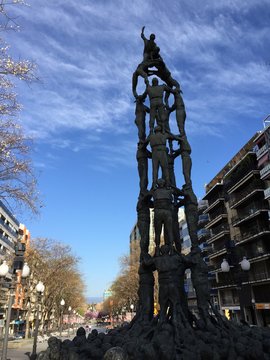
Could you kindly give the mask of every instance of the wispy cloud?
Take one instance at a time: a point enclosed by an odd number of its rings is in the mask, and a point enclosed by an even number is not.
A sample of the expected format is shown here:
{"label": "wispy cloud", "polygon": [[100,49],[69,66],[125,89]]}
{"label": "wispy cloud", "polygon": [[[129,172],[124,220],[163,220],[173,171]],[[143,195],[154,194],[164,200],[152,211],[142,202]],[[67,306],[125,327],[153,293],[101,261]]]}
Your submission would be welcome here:
{"label": "wispy cloud", "polygon": [[[141,26],[146,25],[146,37],[153,31],[157,36],[157,42],[161,49],[161,53],[173,76],[181,82],[188,112],[189,128],[192,135],[199,131],[202,125],[205,132],[211,135],[222,135],[222,126],[228,126],[230,120],[241,113],[252,116],[256,113],[256,102],[253,97],[257,92],[266,96],[270,89],[269,77],[270,71],[263,65],[267,55],[264,49],[269,36],[264,21],[256,23],[256,14],[263,5],[269,8],[266,1],[261,2],[233,0],[213,2],[209,0],[203,3],[197,1],[172,1],[167,5],[161,1],[151,2],[140,1],[134,2],[120,0],[112,1],[81,1],[79,5],[75,0],[67,2],[63,0],[45,3],[40,0],[30,2],[31,9],[20,8],[18,14],[23,22],[24,29],[19,38],[14,38],[14,44],[20,57],[30,57],[38,62],[40,75],[43,85],[36,85],[33,90],[23,88],[25,109],[23,115],[25,125],[33,136],[48,139],[57,133],[61,138],[61,132],[74,129],[99,134],[105,133],[126,134],[131,132],[134,116],[134,105],[131,93],[131,76],[137,65],[142,59],[143,43],[140,37]],[[261,100],[264,107],[267,101]]]}

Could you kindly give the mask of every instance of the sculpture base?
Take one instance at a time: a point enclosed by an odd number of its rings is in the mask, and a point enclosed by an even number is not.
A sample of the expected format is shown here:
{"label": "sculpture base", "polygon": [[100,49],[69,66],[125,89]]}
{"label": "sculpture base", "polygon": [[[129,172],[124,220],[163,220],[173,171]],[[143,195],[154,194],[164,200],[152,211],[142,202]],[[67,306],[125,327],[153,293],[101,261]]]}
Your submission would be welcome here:
{"label": "sculpture base", "polygon": [[[61,345],[61,350],[59,360],[73,359],[84,360],[120,359],[127,360],[204,360],[245,360],[270,359],[270,331],[268,328],[252,327],[245,325],[240,325],[221,317],[217,320],[211,316],[208,323],[201,328],[199,323],[193,327],[188,324],[174,324],[169,321],[160,324],[156,317],[151,323],[143,323],[135,319],[129,324],[117,329],[110,330],[108,334],[99,333],[94,329],[86,340],[84,329],[80,328],[80,335],[76,336],[73,341],[65,340]],[[40,359],[50,359],[50,357],[40,357]],[[117,347],[117,351],[109,350]]]}

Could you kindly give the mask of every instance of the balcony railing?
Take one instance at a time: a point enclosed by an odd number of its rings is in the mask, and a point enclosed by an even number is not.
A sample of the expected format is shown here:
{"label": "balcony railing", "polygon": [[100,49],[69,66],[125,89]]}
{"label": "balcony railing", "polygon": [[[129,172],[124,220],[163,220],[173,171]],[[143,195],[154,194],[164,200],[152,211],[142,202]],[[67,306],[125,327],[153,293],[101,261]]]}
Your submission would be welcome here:
{"label": "balcony railing", "polygon": [[266,233],[264,232],[270,233],[270,228],[266,226],[265,227],[261,226],[254,226],[254,228],[247,231],[243,231],[241,235],[234,236],[234,240],[238,242],[240,242],[246,240],[255,236],[259,234]]}
{"label": "balcony railing", "polygon": [[254,273],[251,273],[250,276],[250,281],[261,281],[265,280],[270,279],[270,273],[266,271],[265,272],[257,273],[259,272]]}
{"label": "balcony railing", "polygon": [[268,148],[267,144],[263,145],[256,153],[257,159],[259,159],[263,154],[267,152]]}
{"label": "balcony railing", "polygon": [[267,177],[270,173],[270,163],[266,165],[260,172],[260,176],[262,179]]}
{"label": "balcony railing", "polygon": [[253,207],[241,212],[239,215],[232,217],[232,225],[234,226],[239,223],[245,220],[246,220],[253,215],[260,212],[262,210],[267,210],[265,206],[261,203],[255,203]]}
{"label": "balcony railing", "polygon": [[237,173],[231,175],[231,177],[227,180],[228,182],[228,192],[231,192],[231,189],[235,187],[241,181],[247,176],[255,170],[258,170],[256,165],[254,161],[254,163],[249,162],[245,167],[243,167],[237,171]]}
{"label": "balcony railing", "polygon": [[224,206],[221,207],[215,211],[210,213],[209,216],[209,220],[210,222],[217,218],[218,216],[223,215],[221,214],[227,215],[227,212]]}
{"label": "balcony railing", "polygon": [[267,199],[270,197],[270,187],[265,190],[264,191],[264,198]]}
{"label": "balcony railing", "polygon": [[201,228],[203,229],[199,229],[197,233],[199,239],[203,237],[205,237],[209,236],[210,232],[210,231],[209,229]]}
{"label": "balcony railing", "polygon": [[261,180],[257,179],[254,181],[248,186],[243,190],[235,194],[229,201],[230,206],[232,206],[244,199],[254,192],[256,190],[261,190],[263,189],[263,185]]}
{"label": "balcony railing", "polygon": [[222,242],[216,244],[215,242],[215,244],[213,243],[211,247],[210,247],[208,251],[209,255],[214,254],[222,250],[226,249],[225,242],[226,241],[222,241]]}
{"label": "balcony railing", "polygon": [[0,234],[0,239],[6,243],[8,245],[13,248],[14,248],[14,246],[13,242],[8,239],[4,236]]}
{"label": "balcony railing", "polygon": [[201,224],[202,224],[208,221],[209,219],[209,215],[207,214],[201,214],[200,216],[199,214],[198,225]]}
{"label": "balcony railing", "polygon": [[220,191],[216,194],[215,194],[214,198],[209,199],[208,202],[208,207],[210,207],[219,199],[224,199],[224,192],[222,191]]}
{"label": "balcony railing", "polygon": [[203,210],[207,208],[208,206],[208,201],[206,200],[200,200],[198,203],[198,210]]}
{"label": "balcony railing", "polygon": [[5,221],[2,221],[4,220],[0,218],[0,222],[5,228],[6,229],[15,236],[17,237],[17,235],[16,231],[11,228]]}
{"label": "balcony railing", "polygon": [[214,228],[212,228],[210,232],[211,236],[211,237],[215,236],[224,231],[229,231],[229,227],[227,223],[223,224],[222,224]]}

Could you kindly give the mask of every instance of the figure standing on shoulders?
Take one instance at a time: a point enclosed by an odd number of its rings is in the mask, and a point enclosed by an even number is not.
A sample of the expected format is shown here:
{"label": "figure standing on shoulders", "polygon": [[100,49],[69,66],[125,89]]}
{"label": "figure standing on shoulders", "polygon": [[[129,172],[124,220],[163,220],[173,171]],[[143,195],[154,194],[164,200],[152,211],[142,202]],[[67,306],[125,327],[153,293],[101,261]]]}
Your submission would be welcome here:
{"label": "figure standing on shoulders", "polygon": [[145,25],[144,27],[143,25],[141,33],[141,38],[142,38],[144,42],[143,61],[158,59],[160,58],[159,51],[161,50],[157,46],[155,42],[155,34],[151,34],[149,39],[146,38],[144,34]]}
{"label": "figure standing on shoulders", "polygon": [[164,232],[165,244],[168,245],[171,252],[173,251],[173,238],[172,205],[173,197],[171,188],[166,188],[165,185],[166,184],[164,179],[158,179],[157,183],[157,187],[151,191],[154,201],[154,219],[155,239],[155,243],[156,247],[155,254],[157,256],[159,255],[160,239],[163,225],[164,227]]}
{"label": "figure standing on shoulders", "polygon": [[180,137],[167,133],[163,134],[160,126],[157,126],[153,134],[150,134],[146,140],[146,144],[150,143],[150,145],[152,152],[152,177],[153,179],[152,188],[154,188],[157,182],[159,169],[161,166],[162,172],[162,176],[165,180],[166,186],[170,186],[170,177],[168,164],[167,149],[166,144],[168,139],[180,141]]}
{"label": "figure standing on shoulders", "polygon": [[166,85],[165,84],[159,85],[158,79],[153,77],[152,82],[152,86],[150,85],[147,86],[146,91],[149,97],[150,103],[150,121],[149,119],[150,134],[153,133],[155,120],[156,116],[158,116],[162,124],[162,131],[165,132],[165,125],[167,118],[167,114],[165,110],[165,105],[163,101],[163,96],[165,92],[172,93],[173,93],[177,91],[170,88]]}

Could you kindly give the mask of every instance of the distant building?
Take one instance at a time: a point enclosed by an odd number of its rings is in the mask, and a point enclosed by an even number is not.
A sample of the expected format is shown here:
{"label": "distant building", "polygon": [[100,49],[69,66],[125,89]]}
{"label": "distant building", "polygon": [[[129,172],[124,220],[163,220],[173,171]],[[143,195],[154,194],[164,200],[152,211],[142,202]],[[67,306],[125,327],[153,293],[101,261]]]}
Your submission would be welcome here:
{"label": "distant building", "polygon": [[[268,125],[264,130],[254,135],[209,183],[206,187],[206,194],[203,199],[208,201],[208,206],[203,213],[209,216],[208,222],[200,232],[205,233],[206,245],[209,249],[208,256],[212,278],[211,285],[213,290],[217,291],[218,295],[220,310],[225,313],[229,313],[231,318],[240,319],[240,312],[242,308],[246,322],[265,326],[270,324],[270,237],[269,214],[270,182],[270,129]],[[239,263],[245,255],[251,263],[250,271],[246,272],[242,271]],[[231,264],[229,272],[221,272],[221,264],[224,258]]]}

